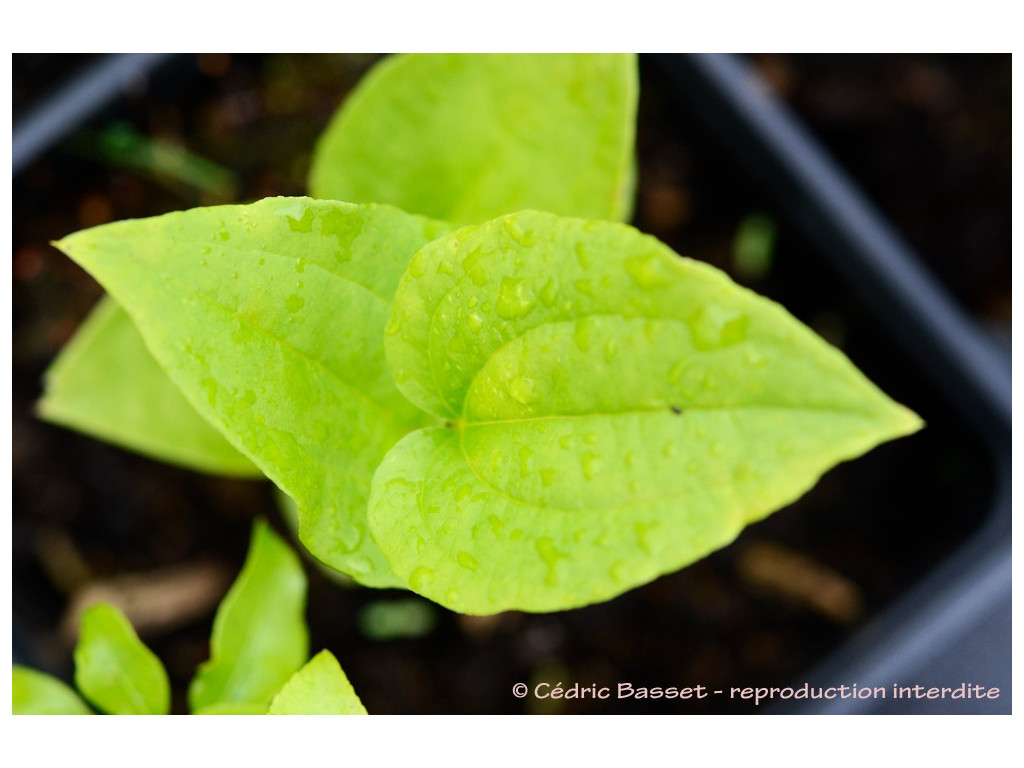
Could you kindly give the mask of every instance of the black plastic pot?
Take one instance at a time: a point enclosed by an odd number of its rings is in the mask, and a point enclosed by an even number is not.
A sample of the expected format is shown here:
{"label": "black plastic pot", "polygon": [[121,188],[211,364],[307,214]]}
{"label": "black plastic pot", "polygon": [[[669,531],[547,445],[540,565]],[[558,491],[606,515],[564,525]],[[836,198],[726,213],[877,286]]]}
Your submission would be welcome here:
{"label": "black plastic pot", "polygon": [[[926,555],[916,553],[913,538],[886,544],[922,562],[913,585],[902,584],[874,603],[869,619],[822,662],[800,670],[787,670],[771,684],[958,687],[962,682],[1001,688],[998,700],[894,699],[890,697],[777,703],[759,710],[776,712],[1010,712],[1010,358],[979,331],[789,112],[770,93],[741,59],[724,55],[653,55],[642,61],[667,114],[702,122],[725,162],[746,180],[756,180],[792,243],[810,255],[800,268],[835,286],[888,352],[876,360],[864,353],[868,373],[933,424],[934,440],[965,441],[977,464],[964,475],[979,488],[964,494],[962,508]],[[125,84],[141,78],[162,79],[166,88],[182,88],[196,72],[189,57],[105,57],[14,127],[14,176],[123,97]],[[598,637],[608,623],[637,621],[646,610],[637,597],[574,612],[559,625],[560,618],[524,617],[513,629],[537,645],[555,643],[561,634]],[[881,449],[882,458],[865,460],[866,470],[840,468],[836,473],[855,483],[872,474],[899,471],[907,455],[929,447],[927,431],[908,446]],[[19,606],[25,605],[26,597],[15,600],[15,660],[41,664],[33,650],[39,621],[19,619]],[[507,696],[479,693],[482,711],[506,711],[517,704]],[[704,583],[669,577],[648,588],[653,595]],[[757,531],[786,535],[788,510]],[[727,554],[710,558],[711,573],[734,567]],[[646,684],[677,685],[662,668]],[[607,711],[646,711],[634,703]],[[887,535],[884,523],[873,523],[880,539]],[[856,525],[855,511],[837,525]],[[486,663],[484,658],[466,658],[467,665]],[[869,495],[852,504],[876,504]],[[672,674],[699,674],[677,666]],[[349,673],[360,690],[359,669]],[[643,674],[644,667],[624,668],[632,674]],[[436,642],[451,641],[454,628]],[[898,469],[883,469],[886,458]],[[899,487],[890,477],[883,487]]]}
{"label": "black plastic pot", "polygon": [[932,573],[809,676],[809,682],[821,685],[900,686],[955,687],[965,682],[1000,687],[1000,699],[972,702],[931,699],[887,701],[849,699],[779,708],[779,712],[973,712],[1010,713],[1011,625],[1011,392],[1009,355],[971,322],[878,213],[792,115],[787,112],[739,58],[722,55],[657,57],[678,90],[756,177],[780,207],[885,327],[915,366],[942,392],[948,407],[962,417],[984,445],[995,476],[990,506],[978,512],[979,530]]}

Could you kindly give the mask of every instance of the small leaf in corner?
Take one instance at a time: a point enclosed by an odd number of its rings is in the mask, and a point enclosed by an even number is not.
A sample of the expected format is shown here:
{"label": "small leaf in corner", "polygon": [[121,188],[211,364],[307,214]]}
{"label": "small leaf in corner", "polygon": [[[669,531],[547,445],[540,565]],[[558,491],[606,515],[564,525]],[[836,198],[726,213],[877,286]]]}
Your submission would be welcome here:
{"label": "small leaf in corner", "polygon": [[272,702],[268,713],[274,715],[363,715],[367,713],[335,657],[325,649],[313,658],[288,681]]}
{"label": "small leaf in corner", "polygon": [[81,617],[79,640],[74,652],[76,686],[86,698],[101,711],[111,714],[155,715],[168,714],[170,707],[170,687],[167,674],[161,662],[139,639],[126,617],[112,605],[99,603],[87,609]]}

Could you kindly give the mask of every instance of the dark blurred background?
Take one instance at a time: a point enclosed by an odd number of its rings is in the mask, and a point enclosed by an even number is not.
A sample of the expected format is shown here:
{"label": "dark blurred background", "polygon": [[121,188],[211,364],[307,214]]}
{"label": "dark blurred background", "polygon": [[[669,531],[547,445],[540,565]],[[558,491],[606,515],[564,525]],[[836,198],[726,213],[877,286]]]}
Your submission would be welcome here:
{"label": "dark blurred background", "polygon": [[[779,301],[847,354],[882,388],[923,415],[929,429],[832,470],[805,498],[745,532],[735,544],[697,564],[602,605],[553,615],[458,616],[405,593],[339,587],[309,567],[312,646],[334,651],[370,712],[745,712],[750,702],[651,702],[519,700],[510,695],[512,683],[545,681],[605,685],[759,685],[797,682],[984,524],[992,500],[994,470],[979,437],[891,339],[890,331],[862,306],[722,145],[675,96],[656,66],[642,62],[636,225],[686,254],[728,270],[737,280]],[[184,712],[184,691],[196,665],[205,659],[213,609],[243,560],[252,519],[263,515],[284,531],[269,484],[215,479],[153,462],[43,422],[32,415],[43,372],[102,293],[91,279],[47,243],[80,228],[201,205],[303,193],[312,145],[340,101],[376,57],[368,55],[203,55],[178,55],[119,85],[119,97],[27,164],[14,178],[13,307],[13,602],[16,657],[21,661],[69,678],[74,614],[96,597],[120,602],[167,666],[176,687],[175,707]],[[773,90],[795,111],[972,316],[1007,347],[1011,330],[1010,55],[767,55],[749,57]],[[63,85],[99,63],[95,55],[13,55],[13,107],[16,128]]]}

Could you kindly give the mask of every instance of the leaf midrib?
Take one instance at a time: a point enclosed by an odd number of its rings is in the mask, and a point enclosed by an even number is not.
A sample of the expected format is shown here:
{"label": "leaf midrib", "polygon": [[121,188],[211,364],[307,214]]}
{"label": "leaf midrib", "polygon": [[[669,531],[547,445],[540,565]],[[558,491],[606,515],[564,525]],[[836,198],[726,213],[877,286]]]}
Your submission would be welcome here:
{"label": "leaf midrib", "polygon": [[[244,320],[241,313],[217,302],[187,286],[174,277],[166,278],[181,289],[185,295],[192,297],[213,308],[222,312],[239,321],[241,325],[276,343],[313,367],[317,369],[347,392],[355,394],[393,425],[396,430],[402,430],[402,423],[396,413],[388,407],[376,400],[321,361],[313,357],[283,337],[262,326]],[[413,426],[402,431],[400,437],[417,427]],[[346,283],[346,278],[337,277]]]}
{"label": "leaf midrib", "polygon": [[[481,485],[508,500],[537,510],[564,513],[605,513],[611,511],[636,508],[666,501],[673,501],[686,497],[690,492],[662,494],[653,499],[637,499],[621,504],[598,507],[564,508],[546,504],[539,506],[535,501],[511,495],[507,490],[497,487],[481,476],[474,465],[470,460],[464,444],[463,436],[466,426],[502,426],[513,422],[495,421],[497,422],[481,422],[471,425],[465,425],[461,428],[450,428],[451,437],[458,436],[460,455],[466,467]],[[651,411],[640,410],[619,412],[612,414],[601,413],[587,415],[598,417],[610,417],[642,415],[649,413],[661,413],[661,408]],[[865,416],[861,412],[836,410],[831,412],[839,416],[854,418]],[[749,410],[780,410],[780,408],[769,406],[751,406]],[[812,408],[801,409],[793,408],[784,408],[783,410],[817,412]],[[671,418],[679,418],[675,414]],[[527,423],[532,420],[522,420]]]}
{"label": "leaf midrib", "polygon": [[[433,337],[434,322],[442,303],[461,284],[461,277],[455,285],[443,294],[431,311],[427,340],[427,352],[431,374],[439,395],[452,413],[460,415],[459,426],[463,427],[597,416],[628,414],[656,413],[676,404],[668,403],[658,407],[586,414],[557,414],[519,419],[497,419],[486,421],[475,421],[467,418],[466,411],[468,397],[481,373],[485,370],[489,361],[515,342],[543,327],[573,324],[586,319],[605,319],[631,321],[638,320],[660,322],[668,324],[688,326],[685,320],[674,317],[665,317],[640,314],[633,316],[604,313],[589,313],[563,319],[549,319],[523,330],[493,349],[469,379],[463,395],[460,409],[453,409],[445,391],[441,387],[435,374],[434,357],[430,341]],[[872,412],[825,406],[789,406],[767,403],[747,403],[724,406],[694,405],[680,403],[676,406],[684,413],[690,410],[701,410],[706,411],[757,408],[859,415],[870,418]],[[722,350],[703,351],[694,349],[692,354],[703,356],[712,355]],[[762,340],[765,345],[769,340]]]}
{"label": "leaf midrib", "polygon": [[841,416],[857,417],[869,419],[873,416],[870,411],[854,410],[836,407],[820,406],[794,406],[758,403],[739,403],[741,404],[715,406],[695,405],[679,406],[681,412],[673,413],[670,403],[659,407],[630,409],[618,411],[597,411],[590,413],[566,414],[553,414],[541,416],[519,418],[497,419],[483,421],[465,420],[454,424],[454,428],[463,429],[486,426],[499,426],[525,424],[539,422],[570,421],[591,418],[613,418],[621,416],[632,416],[652,414],[670,415],[674,418],[680,418],[688,412],[769,411],[826,413]]}
{"label": "leaf midrib", "polygon": [[[303,261],[303,267],[313,267],[330,277],[357,287],[369,294],[390,309],[394,302],[388,299],[369,286],[355,279],[351,276],[334,271],[317,260]],[[257,254],[277,260],[292,263],[303,259],[298,256],[291,256],[259,246],[241,247],[231,244],[218,244],[217,250],[231,251],[245,258],[247,254]],[[207,247],[207,241],[185,237],[176,238],[184,242],[191,242]],[[361,260],[355,257],[351,257],[342,263],[353,264],[357,263]]]}

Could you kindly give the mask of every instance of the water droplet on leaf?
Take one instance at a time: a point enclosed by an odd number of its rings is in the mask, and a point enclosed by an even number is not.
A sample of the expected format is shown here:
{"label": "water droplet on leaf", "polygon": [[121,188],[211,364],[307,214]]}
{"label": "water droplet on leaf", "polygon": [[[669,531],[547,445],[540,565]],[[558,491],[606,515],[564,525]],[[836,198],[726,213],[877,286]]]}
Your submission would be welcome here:
{"label": "water droplet on leaf", "polygon": [[529,286],[524,278],[503,277],[498,298],[495,304],[495,312],[504,319],[517,319],[525,316],[532,311],[536,303],[531,293]]}
{"label": "water droplet on leaf", "polygon": [[672,280],[668,265],[656,254],[632,257],[625,260],[626,270],[637,286],[646,290],[657,288],[669,284]]}
{"label": "water droplet on leaf", "polygon": [[535,381],[531,378],[523,375],[520,375],[513,378],[508,385],[510,395],[517,401],[524,405],[530,405],[538,401],[540,397],[540,393]]}
{"label": "water droplet on leaf", "polygon": [[748,317],[737,310],[712,304],[708,304],[702,307],[688,319],[695,347],[705,352],[726,347],[742,342],[747,338]]}

